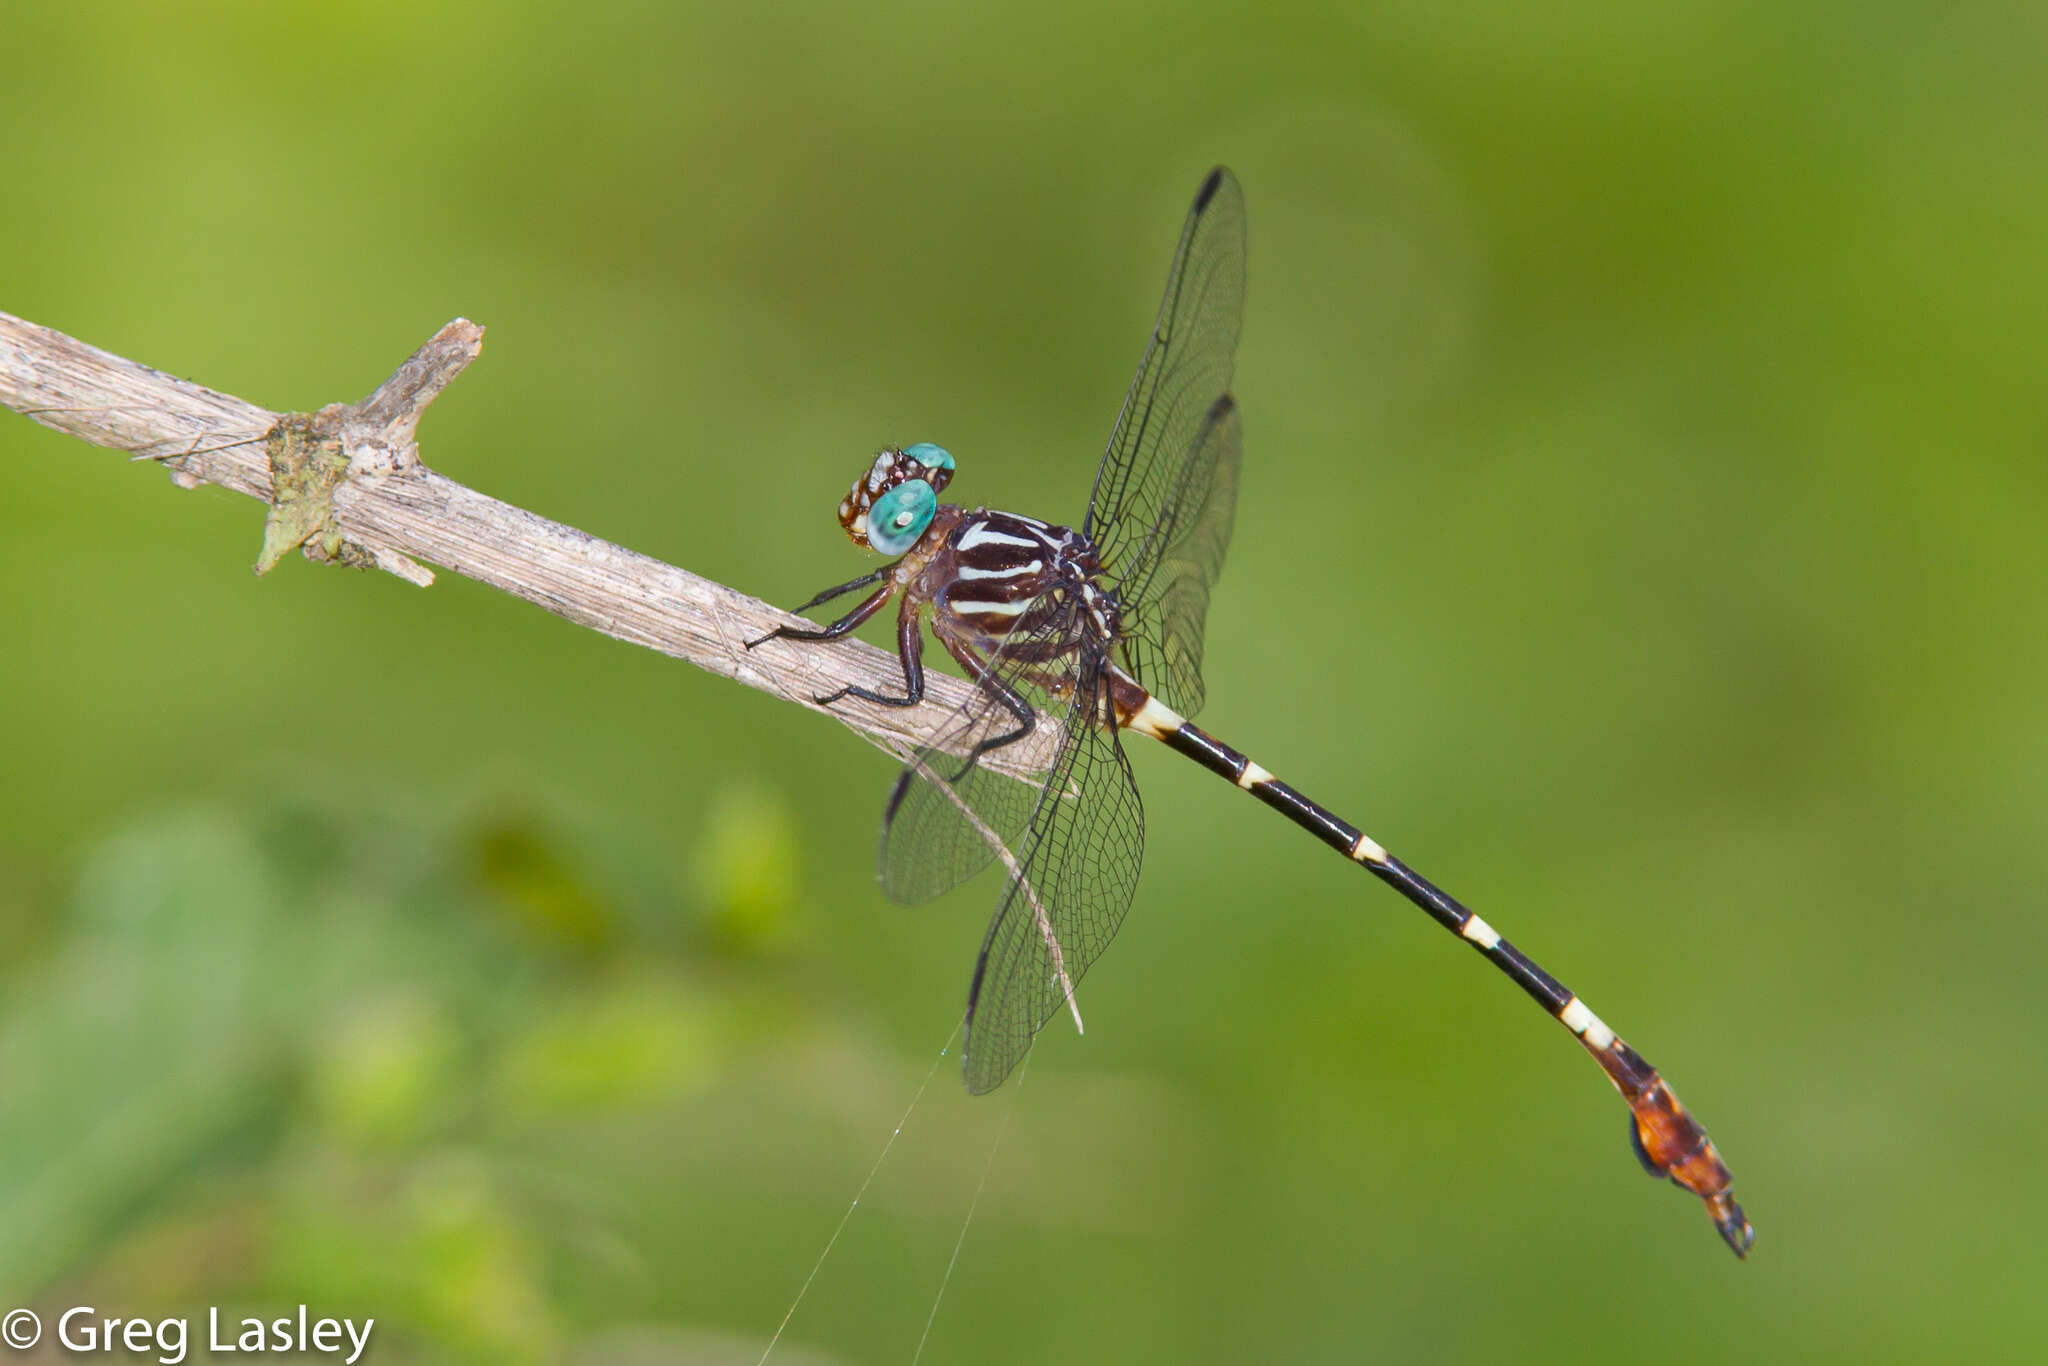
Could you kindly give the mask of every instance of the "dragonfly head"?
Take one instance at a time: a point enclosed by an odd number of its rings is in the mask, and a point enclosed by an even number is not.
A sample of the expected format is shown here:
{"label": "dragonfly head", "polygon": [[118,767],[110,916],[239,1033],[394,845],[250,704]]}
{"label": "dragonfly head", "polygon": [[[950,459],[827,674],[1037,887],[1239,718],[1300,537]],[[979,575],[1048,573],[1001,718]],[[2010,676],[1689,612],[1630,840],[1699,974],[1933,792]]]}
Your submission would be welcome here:
{"label": "dragonfly head", "polygon": [[839,522],[851,540],[891,557],[910,551],[931,524],[938,506],[938,496],[954,474],[954,458],[941,447],[928,443],[920,443],[899,449],[894,447],[883,449],[854,483],[838,509]]}

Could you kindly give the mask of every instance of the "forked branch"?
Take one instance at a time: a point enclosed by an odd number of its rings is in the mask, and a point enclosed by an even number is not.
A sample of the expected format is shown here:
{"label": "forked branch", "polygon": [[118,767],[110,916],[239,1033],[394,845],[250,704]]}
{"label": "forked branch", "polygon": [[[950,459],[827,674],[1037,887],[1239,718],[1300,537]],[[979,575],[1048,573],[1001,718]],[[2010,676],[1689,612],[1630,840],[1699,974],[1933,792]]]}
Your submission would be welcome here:
{"label": "forked branch", "polygon": [[[826,714],[899,757],[938,739],[944,722],[969,700],[970,685],[947,676],[932,677],[927,706],[887,709],[848,697],[823,709],[810,700],[852,684],[872,685],[897,670],[893,656],[854,640],[823,651],[772,641],[748,652],[743,643],[799,619],[746,594],[474,491],[425,467],[414,434],[426,406],[480,353],[484,329],[460,318],[445,326],[366,399],[309,413],[278,413],[94,348],[63,334],[0,312],[0,404],[58,431],[164,465],[181,488],[213,483],[270,504],[258,573],[295,547],[308,558],[380,568],[423,586],[433,582],[429,563],[491,585],[591,630],[671,656]],[[1044,771],[1059,733],[1057,724],[1042,724],[1033,735],[984,758],[989,766],[1019,777]]]}

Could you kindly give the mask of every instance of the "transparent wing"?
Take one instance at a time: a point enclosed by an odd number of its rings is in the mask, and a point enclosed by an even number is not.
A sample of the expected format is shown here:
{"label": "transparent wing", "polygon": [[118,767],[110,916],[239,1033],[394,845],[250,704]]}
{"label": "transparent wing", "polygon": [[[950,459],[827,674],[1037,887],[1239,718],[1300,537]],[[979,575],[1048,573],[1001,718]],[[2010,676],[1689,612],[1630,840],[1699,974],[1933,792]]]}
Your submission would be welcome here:
{"label": "transparent wing", "polygon": [[1052,1015],[1068,1007],[1075,986],[1117,933],[1133,895],[1143,855],[1143,807],[1117,731],[1093,723],[1105,677],[1093,663],[1080,674],[1094,684],[1070,702],[1064,742],[1032,814],[1019,864],[1009,877],[985,936],[968,996],[962,1068],[969,1091],[981,1095],[998,1087],[1027,1052],[1036,1033]]}
{"label": "transparent wing", "polygon": [[1074,620],[1066,614],[1028,635],[1012,637],[990,661],[990,673],[1002,692],[983,684],[940,739],[917,752],[901,771],[885,809],[880,852],[880,874],[885,892],[900,903],[917,904],[931,900],[978,874],[1003,849],[1016,855],[1043,784],[1015,778],[963,756],[1016,730],[1021,722],[1003,700],[1004,691],[1038,713],[1059,718],[1066,708],[1052,699],[1042,681],[1072,668]]}
{"label": "transparent wing", "polygon": [[1133,674],[1175,711],[1192,718],[1206,699],[1201,673],[1205,619],[1211,590],[1222,568],[1233,523],[1242,447],[1240,423],[1234,399],[1226,393],[1212,403],[1162,501],[1160,521],[1127,562],[1118,590],[1124,609],[1125,663]]}
{"label": "transparent wing", "polygon": [[[1163,662],[1170,638],[1181,638],[1180,654],[1194,669],[1193,701],[1199,706],[1199,645],[1207,593],[1220,566],[1234,506],[1239,442],[1234,406],[1227,401],[1242,313],[1245,282],[1245,215],[1241,189],[1228,170],[1218,166],[1205,180],[1185,221],[1153,332],[1101,461],[1083,530],[1094,544],[1126,610],[1144,619],[1153,599],[1178,599],[1170,624],[1164,607],[1152,614],[1154,656]],[[1181,702],[1161,692],[1170,705],[1186,712]]]}

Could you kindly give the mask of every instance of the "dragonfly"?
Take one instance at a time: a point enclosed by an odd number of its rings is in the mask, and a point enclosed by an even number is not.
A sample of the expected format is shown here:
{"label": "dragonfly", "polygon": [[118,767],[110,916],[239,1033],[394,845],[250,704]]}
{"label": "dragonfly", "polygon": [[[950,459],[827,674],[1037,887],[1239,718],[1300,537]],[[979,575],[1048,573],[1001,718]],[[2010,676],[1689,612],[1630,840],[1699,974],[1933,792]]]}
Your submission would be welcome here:
{"label": "dragonfly", "polygon": [[[1754,1238],[1718,1149],[1657,1071],[1578,997],[1487,922],[1346,821],[1189,720],[1203,706],[1203,628],[1232,528],[1241,461],[1241,421],[1231,385],[1246,286],[1246,217],[1241,187],[1226,167],[1204,179],[1183,225],[1151,335],[1115,423],[1079,528],[939,501],[957,467],[949,451],[931,442],[882,449],[863,469],[838,507],[839,524],[852,542],[890,558],[880,569],[814,595],[795,614],[869,586],[874,591],[827,627],[786,625],[748,644],[839,641],[896,601],[901,691],[853,685],[814,700],[826,706],[848,696],[896,708],[922,704],[924,625],[974,684],[970,700],[909,758],[886,802],[880,860],[883,890],[902,903],[927,902],[1000,860],[1007,873],[973,968],[964,1018],[963,1073],[969,1092],[992,1092],[1013,1071],[1047,1021],[1064,1008],[1080,1023],[1074,988],[1116,934],[1133,899],[1143,851],[1143,809],[1122,736],[1147,735],[1249,793],[1397,891],[1524,990],[1587,1051],[1628,1103],[1630,1144],[1644,1169],[1699,1196],[1727,1246],[1746,1257]],[[1049,724],[1060,729],[1045,771],[1028,781],[992,767],[989,757]]]}

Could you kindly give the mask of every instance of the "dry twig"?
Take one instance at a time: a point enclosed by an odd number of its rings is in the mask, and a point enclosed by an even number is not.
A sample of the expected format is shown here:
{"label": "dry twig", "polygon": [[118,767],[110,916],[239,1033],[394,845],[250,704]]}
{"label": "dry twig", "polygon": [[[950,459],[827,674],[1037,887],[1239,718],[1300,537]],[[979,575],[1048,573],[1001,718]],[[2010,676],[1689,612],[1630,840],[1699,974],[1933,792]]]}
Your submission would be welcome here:
{"label": "dry twig", "polygon": [[[365,400],[308,413],[280,414],[100,350],[57,332],[0,312],[0,404],[56,430],[165,465],[180,487],[214,483],[269,503],[259,574],[296,546],[310,559],[374,566],[425,587],[434,577],[421,560],[492,585],[578,624],[826,713],[898,757],[933,740],[970,691],[962,681],[934,674],[924,706],[883,708],[851,698],[820,709],[812,696],[897,676],[894,657],[855,640],[822,649],[775,641],[748,652],[742,643],[798,618],[730,588],[478,493],[425,467],[414,434],[424,409],[481,351],[483,328],[461,318],[446,325]],[[988,756],[990,766],[1024,777],[1044,770],[1059,727],[1042,724],[1033,737]]]}

